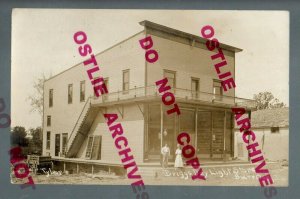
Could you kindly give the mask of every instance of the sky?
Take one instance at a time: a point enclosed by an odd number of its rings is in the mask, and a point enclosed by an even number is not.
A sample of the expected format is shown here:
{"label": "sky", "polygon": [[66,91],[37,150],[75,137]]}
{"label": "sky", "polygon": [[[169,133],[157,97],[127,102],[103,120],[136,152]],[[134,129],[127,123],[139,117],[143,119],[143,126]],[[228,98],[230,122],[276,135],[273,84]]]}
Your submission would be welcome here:
{"label": "sky", "polygon": [[86,34],[95,54],[104,50],[142,30],[143,26],[139,25],[140,21],[147,20],[176,29],[199,36],[201,28],[206,25],[212,25],[215,30],[215,36],[220,42],[243,49],[243,51],[236,54],[236,80],[236,97],[252,99],[254,94],[265,91],[270,91],[281,101],[289,106],[289,11],[220,11],[182,10],[118,10],[40,9],[14,9],[12,15],[12,36],[11,97],[12,101],[11,126],[23,126],[27,129],[41,126],[41,116],[36,112],[32,112],[28,96],[35,93],[33,83],[44,74],[48,76],[57,74],[83,61],[78,52],[73,40],[73,34],[79,30],[83,30]]}

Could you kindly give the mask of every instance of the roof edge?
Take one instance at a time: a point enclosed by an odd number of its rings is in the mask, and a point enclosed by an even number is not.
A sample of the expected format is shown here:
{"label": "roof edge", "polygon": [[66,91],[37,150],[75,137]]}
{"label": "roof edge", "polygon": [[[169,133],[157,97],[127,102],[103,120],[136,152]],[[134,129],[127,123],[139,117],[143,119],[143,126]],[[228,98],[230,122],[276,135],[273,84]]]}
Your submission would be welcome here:
{"label": "roof edge", "polygon": [[[146,20],[139,22],[140,25],[145,27],[146,29],[147,27],[161,31],[181,37],[191,39],[193,39],[201,43],[205,43],[204,44],[209,40],[202,37],[192,34],[175,29],[162,25]],[[243,51],[242,49],[232,46],[222,43],[220,43],[220,48],[231,51],[236,53],[239,52]]]}
{"label": "roof edge", "polygon": [[[130,39],[143,32],[145,31],[143,30],[142,30],[138,32],[133,35],[132,35],[129,37],[113,45],[98,53],[94,54],[95,57],[113,48],[118,45],[119,45],[124,42]],[[44,81],[44,82],[48,82],[47,81],[52,79],[64,73],[73,68],[74,68],[79,65],[83,63],[84,60],[66,69],[51,77]]]}

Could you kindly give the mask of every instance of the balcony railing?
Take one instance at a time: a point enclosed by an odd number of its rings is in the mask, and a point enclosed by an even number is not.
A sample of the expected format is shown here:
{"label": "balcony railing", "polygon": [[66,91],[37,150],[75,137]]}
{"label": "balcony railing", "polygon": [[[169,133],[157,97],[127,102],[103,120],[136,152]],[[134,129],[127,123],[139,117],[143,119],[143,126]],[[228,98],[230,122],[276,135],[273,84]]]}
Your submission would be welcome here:
{"label": "balcony railing", "polygon": [[[221,95],[217,95],[212,93],[202,92],[198,91],[198,92],[187,89],[177,88],[173,88],[170,90],[175,96],[177,101],[179,98],[180,100],[205,102],[208,103],[223,104],[239,106],[250,108],[255,108],[256,104],[254,100],[247,99],[230,96]],[[92,97],[91,104],[93,105],[105,103],[119,102],[119,101],[139,99],[147,97],[152,97],[161,96],[164,94],[159,92],[157,87],[153,85],[154,86],[142,87],[136,87],[132,89],[125,91],[119,91],[106,94],[99,97]]]}

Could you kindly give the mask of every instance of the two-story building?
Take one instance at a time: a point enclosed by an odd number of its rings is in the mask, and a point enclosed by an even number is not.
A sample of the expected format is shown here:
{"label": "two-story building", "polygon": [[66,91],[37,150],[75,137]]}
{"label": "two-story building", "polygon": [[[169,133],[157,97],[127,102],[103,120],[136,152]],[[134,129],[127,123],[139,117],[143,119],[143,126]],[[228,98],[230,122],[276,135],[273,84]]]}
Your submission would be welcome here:
{"label": "two-story building", "polygon": [[[230,159],[234,154],[233,116],[230,108],[238,105],[246,100],[235,97],[235,90],[231,89],[224,93],[210,57],[214,52],[207,50],[204,38],[167,27],[147,21],[143,21],[139,23],[144,26],[144,30],[117,44],[95,55],[101,69],[100,74],[104,79],[110,93],[96,98],[93,93],[92,86],[87,76],[85,66],[80,63],[48,79],[44,85],[44,99],[43,155],[50,155],[56,160],[64,163],[64,167],[76,163],[78,172],[80,165],[88,164],[95,165],[121,165],[120,159],[102,113],[118,113],[121,122],[130,147],[137,163],[143,165],[150,163],[159,163],[161,146],[167,143],[170,147],[172,161],[174,157],[177,143],[176,137],[180,132],[185,131],[191,135],[192,144],[196,149],[199,159]],[[166,114],[166,108],[161,101],[161,97],[154,83],[164,77],[167,77],[181,111],[179,116]],[[153,64],[147,63],[145,59],[145,51],[139,46],[139,40],[151,34],[154,44],[153,48],[159,53],[159,60]],[[241,49],[224,44],[220,44],[228,64],[227,69],[235,78],[235,53],[240,52]]]}

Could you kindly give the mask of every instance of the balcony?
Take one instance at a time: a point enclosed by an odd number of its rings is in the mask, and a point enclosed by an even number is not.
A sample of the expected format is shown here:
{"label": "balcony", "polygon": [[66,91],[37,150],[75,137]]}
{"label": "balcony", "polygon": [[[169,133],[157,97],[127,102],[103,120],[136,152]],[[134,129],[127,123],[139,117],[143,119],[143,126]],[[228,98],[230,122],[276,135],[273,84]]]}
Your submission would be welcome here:
{"label": "balcony", "polygon": [[[212,93],[200,92],[201,91],[196,92],[191,90],[179,88],[172,88],[171,91],[176,97],[176,102],[181,102],[201,104],[215,105],[232,107],[233,106],[240,107],[244,107],[250,109],[255,109],[256,105],[255,101],[253,100],[235,97],[222,95],[217,95]],[[152,101],[160,99],[163,93],[159,93],[157,87],[153,85],[154,86],[142,87],[136,87],[127,91],[122,91],[114,92],[103,95],[99,97],[93,97],[91,100],[91,105],[94,106],[103,106],[103,107],[111,105],[122,104],[126,103],[139,102]]]}

